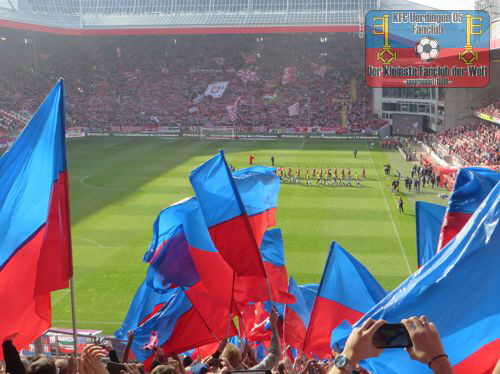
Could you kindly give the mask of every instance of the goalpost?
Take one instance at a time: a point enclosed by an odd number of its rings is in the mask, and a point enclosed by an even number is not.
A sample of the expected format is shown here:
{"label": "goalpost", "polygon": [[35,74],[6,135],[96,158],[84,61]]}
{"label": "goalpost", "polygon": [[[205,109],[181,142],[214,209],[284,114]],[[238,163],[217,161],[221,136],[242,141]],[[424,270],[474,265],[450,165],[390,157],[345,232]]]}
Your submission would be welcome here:
{"label": "goalpost", "polygon": [[200,139],[235,139],[235,132],[234,127],[201,127],[200,130]]}

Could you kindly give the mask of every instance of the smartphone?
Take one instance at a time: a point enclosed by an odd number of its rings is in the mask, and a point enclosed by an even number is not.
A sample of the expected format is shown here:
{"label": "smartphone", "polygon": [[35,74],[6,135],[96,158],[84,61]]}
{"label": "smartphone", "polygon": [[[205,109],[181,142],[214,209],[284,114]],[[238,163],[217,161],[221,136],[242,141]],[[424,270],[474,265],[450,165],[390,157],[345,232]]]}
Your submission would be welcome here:
{"label": "smartphone", "polygon": [[399,322],[395,324],[385,324],[380,327],[375,333],[372,338],[372,342],[374,346],[381,349],[390,348],[403,348],[412,346],[412,342],[408,332],[405,326]]}
{"label": "smartphone", "polygon": [[109,361],[106,365],[106,367],[107,371],[111,374],[120,374],[121,369],[122,370],[126,371],[125,366],[124,364],[120,363],[113,362]]}

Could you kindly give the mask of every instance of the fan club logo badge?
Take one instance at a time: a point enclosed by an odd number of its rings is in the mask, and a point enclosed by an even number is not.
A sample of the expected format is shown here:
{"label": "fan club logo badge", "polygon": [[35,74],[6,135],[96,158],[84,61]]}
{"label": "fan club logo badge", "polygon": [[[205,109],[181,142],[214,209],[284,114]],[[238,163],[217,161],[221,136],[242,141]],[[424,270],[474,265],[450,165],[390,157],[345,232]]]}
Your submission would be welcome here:
{"label": "fan club logo badge", "polygon": [[415,10],[395,11],[369,11],[365,18],[366,62],[365,71],[367,85],[373,87],[485,87],[490,83],[490,15],[484,11],[419,11]]}

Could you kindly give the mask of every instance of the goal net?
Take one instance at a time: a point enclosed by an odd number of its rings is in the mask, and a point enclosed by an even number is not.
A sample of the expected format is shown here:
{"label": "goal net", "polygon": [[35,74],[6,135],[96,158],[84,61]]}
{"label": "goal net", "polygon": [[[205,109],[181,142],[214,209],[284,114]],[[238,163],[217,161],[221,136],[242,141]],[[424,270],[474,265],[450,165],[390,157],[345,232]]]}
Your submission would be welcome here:
{"label": "goal net", "polygon": [[200,138],[203,139],[235,139],[235,133],[234,128],[230,127],[211,127],[207,128],[203,127],[204,128],[200,128]]}

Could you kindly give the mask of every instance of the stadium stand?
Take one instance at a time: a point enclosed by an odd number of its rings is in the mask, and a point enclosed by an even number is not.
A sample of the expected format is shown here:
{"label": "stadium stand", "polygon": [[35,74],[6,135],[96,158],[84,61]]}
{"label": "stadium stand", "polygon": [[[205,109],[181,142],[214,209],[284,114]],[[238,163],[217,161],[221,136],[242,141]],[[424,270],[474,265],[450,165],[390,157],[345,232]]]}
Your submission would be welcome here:
{"label": "stadium stand", "polygon": [[475,109],[475,111],[480,113],[484,113],[492,117],[500,118],[500,98],[492,98],[488,100],[483,100],[481,104]]}
{"label": "stadium stand", "polygon": [[476,119],[467,124],[463,124],[454,128],[439,133],[433,138],[432,147],[445,156],[450,155],[458,158],[458,162],[464,166],[469,165],[484,165],[488,166],[500,164],[500,151],[499,147],[500,141],[500,128],[492,124]]}
{"label": "stadium stand", "polygon": [[[245,36],[195,38],[191,37],[175,38],[144,37],[138,38],[93,39],[88,41],[67,41],[52,37],[40,38],[35,73],[33,64],[19,58],[22,54],[13,54],[1,68],[4,89],[0,95],[0,108],[9,113],[32,112],[55,80],[62,75],[67,81],[68,113],[71,126],[100,127],[117,125],[126,126],[263,126],[269,128],[291,128],[318,127],[341,133],[368,131],[379,128],[386,122],[372,116],[369,89],[364,85],[362,60],[355,57],[362,41],[351,35],[332,34],[324,38],[305,34],[293,37],[282,35],[261,37]],[[210,83],[228,81],[228,88],[221,98],[202,96]],[[296,68],[287,82],[283,81],[284,70],[288,67]],[[298,102],[297,113],[290,112],[289,108]]]}

